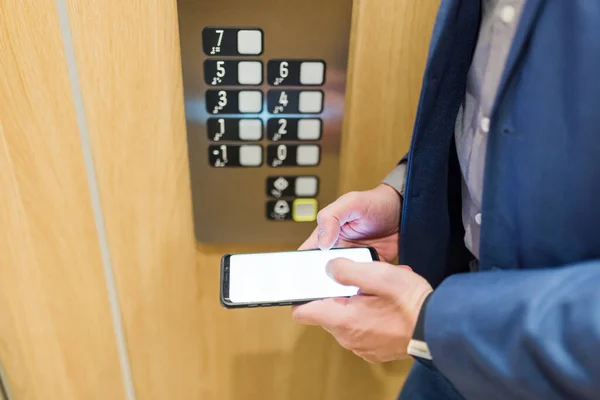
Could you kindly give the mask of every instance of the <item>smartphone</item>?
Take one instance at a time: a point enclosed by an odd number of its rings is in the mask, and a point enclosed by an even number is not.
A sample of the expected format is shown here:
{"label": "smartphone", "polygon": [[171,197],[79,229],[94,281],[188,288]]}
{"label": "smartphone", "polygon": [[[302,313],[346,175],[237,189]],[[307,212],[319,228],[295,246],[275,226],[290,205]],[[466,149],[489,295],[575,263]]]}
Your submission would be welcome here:
{"label": "smartphone", "polygon": [[357,248],[336,248],[329,250],[306,250],[279,252],[235,254],[227,254],[222,257],[221,266],[220,299],[223,306],[227,308],[286,306],[305,303],[315,300],[334,297],[349,297],[358,293],[358,288],[339,284],[326,274],[326,265],[329,260],[336,258],[345,258],[360,262],[378,261],[379,257],[375,249],[371,247],[361,247]]}

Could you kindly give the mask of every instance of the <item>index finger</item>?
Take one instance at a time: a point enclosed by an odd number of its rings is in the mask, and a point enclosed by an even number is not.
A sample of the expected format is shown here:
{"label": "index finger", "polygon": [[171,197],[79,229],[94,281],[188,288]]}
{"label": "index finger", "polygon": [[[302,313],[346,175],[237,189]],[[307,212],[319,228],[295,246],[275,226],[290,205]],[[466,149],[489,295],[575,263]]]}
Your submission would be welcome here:
{"label": "index finger", "polygon": [[299,250],[304,250],[317,249],[318,247],[318,243],[319,227],[317,227],[306,240],[302,243],[298,249]]}
{"label": "index finger", "polygon": [[299,323],[306,325],[320,326],[325,328],[330,327],[337,326],[345,317],[348,311],[346,307],[347,299],[343,298],[327,298],[329,299],[318,300],[314,301],[294,307],[293,312],[293,318]]}
{"label": "index finger", "polygon": [[395,284],[400,268],[387,263],[378,261],[372,262],[356,262],[348,259],[340,258],[329,261],[326,268],[328,273],[334,280],[343,285],[350,286],[356,286],[365,294],[377,295],[387,297],[395,297],[399,288]]}

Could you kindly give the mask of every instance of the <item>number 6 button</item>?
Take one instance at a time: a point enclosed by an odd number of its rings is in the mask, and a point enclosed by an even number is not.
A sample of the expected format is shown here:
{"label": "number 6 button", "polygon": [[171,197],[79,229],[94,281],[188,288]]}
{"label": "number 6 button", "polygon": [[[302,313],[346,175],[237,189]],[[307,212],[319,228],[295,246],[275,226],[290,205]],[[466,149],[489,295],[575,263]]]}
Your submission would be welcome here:
{"label": "number 6 button", "polygon": [[325,80],[325,63],[321,60],[270,60],[267,65],[267,73],[268,83],[273,86],[319,86],[324,84]]}

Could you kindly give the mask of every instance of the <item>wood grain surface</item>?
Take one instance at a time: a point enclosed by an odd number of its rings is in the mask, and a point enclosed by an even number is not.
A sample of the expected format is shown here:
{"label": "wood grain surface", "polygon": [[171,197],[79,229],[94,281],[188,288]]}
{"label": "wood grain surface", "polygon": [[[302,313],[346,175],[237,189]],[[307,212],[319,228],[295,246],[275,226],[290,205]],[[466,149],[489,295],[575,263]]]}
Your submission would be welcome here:
{"label": "wood grain surface", "polygon": [[6,375],[6,383],[15,400],[42,399],[78,400],[85,399],[123,399],[123,389],[96,231],[58,20],[55,2],[27,0],[0,0],[0,356]]}
{"label": "wood grain surface", "polygon": [[203,390],[219,383],[207,381],[205,371],[215,360],[207,357],[209,343],[204,339],[206,327],[210,323],[201,307],[201,286],[206,277],[196,264],[188,170],[176,7],[174,0],[106,0],[100,1],[68,0],[68,6],[79,73],[109,243],[123,318],[137,399],[208,399]]}
{"label": "wood grain surface", "polygon": [[392,169],[408,150],[412,133],[431,33],[440,0],[380,0],[376,1],[354,0],[354,11],[353,32],[351,40],[349,90],[346,103],[345,132],[342,157],[342,176],[340,184],[340,192],[373,188]]}

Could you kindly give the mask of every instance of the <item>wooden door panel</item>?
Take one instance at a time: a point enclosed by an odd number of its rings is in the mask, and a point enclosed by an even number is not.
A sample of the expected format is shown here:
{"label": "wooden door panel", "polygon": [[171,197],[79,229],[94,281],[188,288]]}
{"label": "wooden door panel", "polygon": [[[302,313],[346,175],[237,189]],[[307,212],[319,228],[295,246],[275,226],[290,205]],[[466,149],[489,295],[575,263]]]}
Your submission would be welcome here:
{"label": "wooden door panel", "polygon": [[215,383],[206,380],[205,370],[214,360],[205,358],[208,352],[204,329],[211,321],[206,320],[201,307],[203,272],[196,266],[187,159],[176,9],[175,0],[67,0],[78,68],[114,271],[120,301],[137,399],[207,399],[204,390]]}
{"label": "wooden door panel", "polygon": [[55,2],[28,0],[1,0],[0,15],[0,356],[6,375],[6,383],[15,399],[122,399],[124,393],[101,258],[86,174]]}

